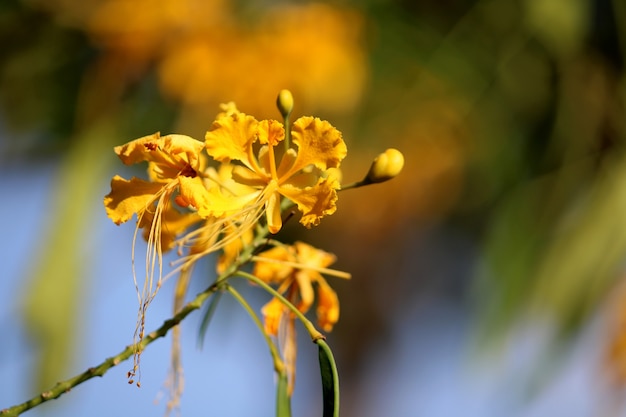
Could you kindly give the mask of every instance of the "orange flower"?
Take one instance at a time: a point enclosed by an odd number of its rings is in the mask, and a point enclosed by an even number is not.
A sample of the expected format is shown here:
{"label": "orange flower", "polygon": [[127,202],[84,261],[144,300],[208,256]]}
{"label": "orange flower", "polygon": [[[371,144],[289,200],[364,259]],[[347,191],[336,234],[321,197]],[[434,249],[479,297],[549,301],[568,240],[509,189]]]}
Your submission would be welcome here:
{"label": "orange flower", "polygon": [[[133,276],[140,303],[135,338],[140,340],[144,337],[145,313],[147,308],[160,288],[162,279],[162,253],[172,247],[177,236],[193,224],[202,219],[196,212],[181,213],[174,207],[172,199],[182,208],[194,208],[205,205],[206,190],[199,175],[204,168],[205,158],[201,153],[204,148],[204,144],[190,137],[182,135],[168,135],[163,137],[156,133],[114,148],[115,152],[124,163],[128,165],[148,160],[148,171],[151,182],[134,177],[128,180],[116,175],[111,181],[111,191],[104,199],[105,208],[108,216],[118,225],[131,219],[133,215],[137,215],[137,224],[133,241],[133,249],[135,245],[138,230],[143,227],[148,246],[146,260],[146,277],[142,286],[138,284],[134,266],[134,248],[133,250]],[[134,365],[131,377],[137,369],[140,351],[134,355]]]}
{"label": "orange flower", "polygon": [[149,162],[148,172],[151,182],[134,177],[128,180],[116,175],[111,182],[111,191],[104,199],[105,208],[108,216],[118,225],[129,220],[135,214],[138,219],[138,228],[143,228],[153,254],[160,259],[162,250],[171,249],[175,236],[200,219],[190,215],[181,213],[172,206],[172,198],[175,192],[179,192],[175,202],[182,208],[204,206],[206,195],[198,192],[198,186],[203,187],[199,174],[204,169],[205,156],[201,154],[204,148],[203,143],[185,135],[168,135],[163,137],[156,133],[114,148],[115,152],[126,165],[145,161]]}
{"label": "orange flower", "polygon": [[[216,160],[223,162],[237,161],[241,163],[233,168],[231,179],[254,190],[249,196],[250,201],[254,200],[259,209],[264,208],[270,232],[277,233],[282,227],[280,204],[281,195],[286,197],[297,205],[302,214],[301,223],[307,227],[317,225],[323,216],[334,213],[336,209],[337,191],[340,186],[336,175],[330,168],[337,168],[348,152],[340,132],[327,122],[313,117],[302,117],[294,122],[291,134],[297,149],[278,147],[285,138],[285,131],[282,124],[274,120],[258,121],[253,117],[232,109],[216,119],[212,128],[206,135],[207,152]],[[228,211],[233,211],[239,202],[232,200],[223,208]],[[260,146],[256,156],[254,145]]]}
{"label": "orange flower", "polygon": [[[313,304],[315,297],[315,288],[317,292],[317,316],[320,327],[325,331],[331,331],[334,325],[339,320],[339,301],[335,292],[328,284],[322,275],[324,273],[343,278],[350,278],[349,274],[326,268],[337,260],[334,255],[315,248],[303,242],[295,242],[293,246],[277,246],[254,257],[255,263],[253,274],[268,284],[274,284],[278,286],[277,291],[282,294],[303,313],[307,312]],[[266,333],[273,336],[277,336],[282,342],[281,347],[289,376],[289,392],[292,392],[295,379],[296,341],[293,313],[277,298],[273,298],[262,309]]]}

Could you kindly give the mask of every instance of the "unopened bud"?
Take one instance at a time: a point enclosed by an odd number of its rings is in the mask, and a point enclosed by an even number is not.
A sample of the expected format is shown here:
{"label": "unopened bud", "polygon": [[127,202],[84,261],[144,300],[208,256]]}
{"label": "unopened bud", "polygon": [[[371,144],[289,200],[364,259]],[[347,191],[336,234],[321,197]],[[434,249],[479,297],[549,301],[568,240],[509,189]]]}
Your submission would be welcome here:
{"label": "unopened bud", "polygon": [[294,102],[292,93],[288,89],[284,89],[279,92],[276,103],[279,110],[283,118],[287,118],[292,111],[294,106]]}
{"label": "unopened bud", "polygon": [[404,164],[404,158],[402,153],[396,149],[390,148],[380,154],[375,158],[365,179],[366,183],[378,183],[386,181],[395,177],[401,172]]}

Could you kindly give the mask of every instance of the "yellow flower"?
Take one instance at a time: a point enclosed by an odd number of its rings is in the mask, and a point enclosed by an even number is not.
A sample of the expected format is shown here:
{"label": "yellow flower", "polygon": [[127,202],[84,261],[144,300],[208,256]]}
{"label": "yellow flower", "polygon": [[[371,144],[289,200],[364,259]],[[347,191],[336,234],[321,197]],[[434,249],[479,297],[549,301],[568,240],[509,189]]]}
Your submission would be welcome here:
{"label": "yellow flower", "polygon": [[[297,146],[297,150],[280,146],[285,138],[285,130],[280,122],[273,120],[258,121],[253,117],[231,109],[216,120],[206,136],[207,151],[215,160],[227,163],[234,160],[242,163],[232,168],[232,178],[238,183],[249,186],[254,191],[246,198],[255,205],[258,210],[265,209],[268,227],[271,233],[277,233],[282,227],[280,207],[281,195],[294,202],[302,213],[301,223],[307,227],[317,225],[323,216],[334,213],[336,209],[337,191],[340,186],[336,175],[330,168],[337,168],[348,152],[340,132],[327,122],[314,117],[302,117],[295,121],[291,130],[292,141]],[[241,207],[241,201],[224,201],[224,210],[233,211]]]}
{"label": "yellow flower", "polygon": [[[344,278],[350,278],[349,274],[326,268],[337,260],[334,255],[315,248],[303,242],[296,242],[291,246],[277,246],[261,253],[253,259],[256,261],[253,274],[268,284],[276,284],[278,292],[282,294],[303,313],[307,312],[313,304],[315,297],[315,289],[317,289],[317,316],[319,326],[325,331],[331,331],[339,316],[339,301],[335,292],[328,284],[322,275],[324,273]],[[279,299],[273,298],[262,309],[265,331],[269,335],[278,337],[281,342],[281,348],[289,376],[289,390],[291,394],[295,380],[296,340],[294,322],[295,316]]]}
{"label": "yellow flower", "polygon": [[[203,21],[201,26],[187,23],[184,27],[176,26],[162,19],[154,21],[152,28],[160,28],[159,36],[167,35],[156,61],[159,87],[168,96],[182,103],[187,110],[200,120],[206,108],[226,99],[232,99],[255,115],[269,115],[266,104],[280,88],[287,86],[299,97],[302,107],[309,111],[346,112],[352,110],[359,102],[368,78],[367,58],[362,45],[365,26],[363,16],[355,10],[316,3],[260,8],[254,18],[243,21],[230,11],[212,6],[213,19]],[[111,25],[118,28],[121,14],[111,15]],[[142,42],[142,37],[128,41],[125,45]],[[221,13],[221,19],[215,19],[215,13]],[[186,15],[186,22],[193,20]],[[255,67],[254,73],[248,70]]]}
{"label": "yellow flower", "polygon": [[[148,244],[146,259],[146,277],[142,286],[138,284],[134,266],[134,248],[133,252],[133,276],[140,303],[135,339],[143,340],[145,324],[145,312],[161,285],[162,277],[162,253],[174,245],[176,237],[193,224],[203,220],[195,210],[183,213],[174,208],[174,202],[182,208],[196,209],[201,206],[206,206],[207,193],[200,176],[205,164],[205,157],[202,153],[205,144],[190,137],[182,135],[168,135],[163,137],[156,133],[114,148],[115,152],[126,165],[147,161],[150,182],[134,177],[128,180],[116,175],[111,181],[111,191],[104,199],[105,208],[108,216],[118,225],[131,219],[133,215],[137,215],[137,224],[133,241],[133,249],[135,244],[138,230],[142,228]],[[134,357],[133,371],[129,375],[130,379],[138,369],[140,351],[136,351]]]}
{"label": "yellow flower", "polygon": [[[224,253],[219,257],[216,267],[217,272],[221,274],[236,260],[242,248],[253,240],[253,227],[260,218],[249,205],[254,198],[254,189],[245,185],[235,182],[232,178],[233,164],[223,163],[217,168],[210,167],[203,172],[205,188],[195,193],[202,195],[203,203],[196,207],[198,215],[205,219],[204,223],[179,239],[176,243],[179,247],[192,248],[188,255],[177,260],[174,264],[192,264],[199,259],[208,254],[222,249]],[[190,198],[194,199],[194,193],[192,189]]]}
{"label": "yellow flower", "polygon": [[[137,215],[139,227],[145,230],[149,244],[161,246],[161,243],[166,243],[165,250],[172,247],[174,236],[198,220],[177,211],[171,204],[171,198],[177,190],[179,194],[175,201],[181,207],[195,208],[205,205],[206,193],[199,174],[206,164],[202,153],[205,144],[190,137],[182,135],[168,135],[163,137],[156,133],[114,148],[115,152],[126,165],[146,161],[150,162],[148,170],[151,182],[134,177],[128,180],[116,175],[111,182],[111,191],[104,199],[105,208],[108,216],[118,225],[129,220],[133,215]],[[167,221],[167,228],[163,229],[163,221]],[[163,237],[163,231],[166,236],[163,242],[159,242]]]}
{"label": "yellow flower", "polygon": [[[336,261],[336,257],[332,254],[324,251],[302,242],[296,242],[291,246],[278,246],[261,253],[255,258],[256,262],[253,274],[269,284],[278,284],[278,293],[287,294],[288,299],[302,312],[306,313],[315,301],[314,284],[317,289],[317,316],[320,327],[325,331],[331,331],[339,316],[339,303],[337,295],[324,278],[322,272],[345,278],[350,278],[348,274],[326,268]],[[277,300],[273,300],[263,308],[267,334],[276,335],[280,319],[275,315],[278,313],[282,314],[288,311],[283,305],[281,309],[275,304]]]}

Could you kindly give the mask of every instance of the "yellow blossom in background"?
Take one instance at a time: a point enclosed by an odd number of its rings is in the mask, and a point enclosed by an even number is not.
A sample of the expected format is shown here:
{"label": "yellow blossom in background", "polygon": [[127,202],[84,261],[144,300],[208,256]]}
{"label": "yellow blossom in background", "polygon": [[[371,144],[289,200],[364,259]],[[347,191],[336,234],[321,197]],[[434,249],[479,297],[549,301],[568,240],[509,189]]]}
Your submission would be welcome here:
{"label": "yellow blossom in background", "polygon": [[220,28],[219,33],[191,32],[168,48],[158,66],[159,77],[163,91],[188,106],[204,108],[227,98],[232,99],[242,107],[256,114],[265,114],[265,104],[280,88],[287,87],[299,98],[303,106],[312,111],[319,110],[341,112],[354,108],[361,96],[367,77],[366,58],[361,45],[363,18],[354,11],[342,10],[328,5],[314,4],[277,7],[264,14],[260,14],[250,27],[245,28],[229,26]]}
{"label": "yellow blossom in background", "polygon": [[[317,290],[317,306],[316,313],[320,327],[325,331],[331,331],[334,325],[339,320],[339,301],[335,292],[323,277],[322,272],[328,274],[343,278],[350,278],[349,274],[326,268],[337,260],[334,255],[302,242],[296,242],[291,246],[277,246],[261,253],[255,259],[253,274],[266,283],[278,285],[277,291],[298,308],[302,313],[306,313],[311,307],[315,300],[315,294]],[[266,331],[269,335],[276,336],[281,340],[281,347],[290,378],[290,393],[293,388],[295,375],[296,345],[294,322],[294,316],[284,304],[277,298],[273,298],[262,309]]]}
{"label": "yellow blossom in background", "polygon": [[[355,10],[320,3],[284,4],[252,9],[241,8],[223,0],[165,0],[156,4],[150,0],[107,0],[76,3],[63,0],[34,1],[39,7],[53,11],[68,25],[85,31],[102,53],[100,64],[116,72],[120,83],[132,82],[147,71],[156,70],[161,92],[183,105],[182,119],[193,119],[196,125],[207,115],[205,110],[227,100],[233,100],[251,113],[268,116],[266,104],[279,89],[287,87],[299,97],[304,111],[346,112],[354,109],[362,96],[368,76],[367,57],[363,47],[365,22],[363,16]],[[111,71],[106,77],[115,76]]]}
{"label": "yellow blossom in background", "polygon": [[88,32],[95,43],[111,51],[132,57],[137,60],[150,60],[157,59],[162,54],[162,50],[188,32],[199,32],[220,25],[227,26],[228,16],[231,12],[225,5],[229,4],[223,0],[164,0],[159,2],[158,6],[151,0],[107,0],[99,3],[84,23]]}

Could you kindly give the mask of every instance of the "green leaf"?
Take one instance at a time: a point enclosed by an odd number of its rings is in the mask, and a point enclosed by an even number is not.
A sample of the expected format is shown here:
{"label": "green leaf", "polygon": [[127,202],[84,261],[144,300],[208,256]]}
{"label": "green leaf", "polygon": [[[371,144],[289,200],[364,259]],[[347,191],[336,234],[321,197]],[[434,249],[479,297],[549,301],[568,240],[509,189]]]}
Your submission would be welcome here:
{"label": "green leaf", "polygon": [[223,293],[220,290],[213,295],[203,316],[200,324],[198,342],[198,347],[202,348],[208,326],[213,316],[216,309],[218,303]]}
{"label": "green leaf", "polygon": [[277,396],[276,417],[291,417],[291,412],[290,397],[288,393],[288,378],[286,372],[282,372],[279,376],[277,387]]}
{"label": "green leaf", "polygon": [[319,339],[315,341],[319,347],[319,357],[323,394],[323,417],[339,417],[339,392],[338,373],[331,349],[323,339]]}
{"label": "green leaf", "polygon": [[38,357],[34,368],[36,385],[33,389],[39,391],[46,389],[72,368],[73,360],[81,347],[77,335],[86,306],[83,301],[85,286],[89,278],[89,243],[93,238],[94,223],[103,214],[94,210],[102,210],[101,205],[93,203],[101,200],[99,193],[102,179],[106,174],[109,158],[102,157],[111,151],[107,139],[115,136],[115,125],[103,121],[102,125],[93,126],[76,137],[60,169],[49,203],[45,209],[47,224],[41,234],[39,247],[33,248],[28,266],[32,275],[27,285],[21,305],[26,327],[38,345]]}

